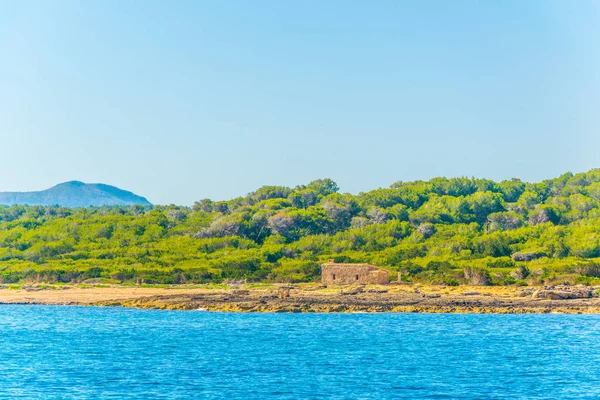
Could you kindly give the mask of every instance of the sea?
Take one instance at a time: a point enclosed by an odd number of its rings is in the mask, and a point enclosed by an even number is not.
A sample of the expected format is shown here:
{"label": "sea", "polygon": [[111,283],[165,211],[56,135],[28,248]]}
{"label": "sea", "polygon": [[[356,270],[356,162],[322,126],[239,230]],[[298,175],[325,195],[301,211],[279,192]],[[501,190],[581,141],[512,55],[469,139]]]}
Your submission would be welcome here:
{"label": "sea", "polygon": [[0,305],[0,399],[600,399],[600,315],[508,315],[387,313],[375,314],[318,314],[230,313],[147,310],[111,307]]}

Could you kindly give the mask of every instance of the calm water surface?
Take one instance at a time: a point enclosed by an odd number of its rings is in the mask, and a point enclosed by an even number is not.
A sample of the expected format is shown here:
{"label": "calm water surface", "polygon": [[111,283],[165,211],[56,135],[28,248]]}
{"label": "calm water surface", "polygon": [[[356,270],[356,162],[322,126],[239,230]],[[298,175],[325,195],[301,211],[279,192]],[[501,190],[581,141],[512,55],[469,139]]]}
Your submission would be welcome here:
{"label": "calm water surface", "polygon": [[0,306],[0,398],[62,399],[69,398],[153,398],[176,399],[192,398],[297,399],[396,398],[531,399],[600,398],[600,316],[532,315],[344,314],[239,314],[48,306],[6,306]]}

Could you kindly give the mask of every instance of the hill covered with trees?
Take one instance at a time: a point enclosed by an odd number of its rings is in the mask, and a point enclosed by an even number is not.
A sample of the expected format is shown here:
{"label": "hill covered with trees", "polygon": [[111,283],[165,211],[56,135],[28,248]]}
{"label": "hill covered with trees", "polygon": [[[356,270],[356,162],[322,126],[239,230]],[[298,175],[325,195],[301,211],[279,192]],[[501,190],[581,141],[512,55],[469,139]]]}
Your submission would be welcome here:
{"label": "hill covered with trees", "polygon": [[600,283],[600,169],[574,175],[570,173],[538,183],[525,183],[515,179],[499,182],[482,179],[456,178],[436,178],[429,181],[397,182],[389,187],[355,195],[339,193],[337,184],[328,178],[297,187],[265,186],[246,196],[226,201],[199,200],[193,207],[169,206],[140,206],[77,208],[33,206],[0,207],[0,282],[34,281],[39,282],[78,282],[92,278],[104,278],[115,282],[176,283],[200,283],[238,280],[280,282],[316,281],[320,275],[319,264],[328,259],[347,262],[366,262],[388,269],[393,278],[400,272],[405,280],[454,285],[463,283],[482,284]]}

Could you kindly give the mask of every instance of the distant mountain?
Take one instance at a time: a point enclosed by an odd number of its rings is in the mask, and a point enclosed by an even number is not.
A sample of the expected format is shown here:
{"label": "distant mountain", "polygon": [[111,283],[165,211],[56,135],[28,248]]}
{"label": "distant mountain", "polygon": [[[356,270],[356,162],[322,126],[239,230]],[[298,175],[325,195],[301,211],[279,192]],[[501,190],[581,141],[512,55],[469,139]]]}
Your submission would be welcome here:
{"label": "distant mountain", "polygon": [[88,184],[77,181],[70,181],[55,186],[46,190],[33,192],[0,192],[0,205],[58,205],[68,207],[83,207],[109,205],[152,205],[148,200],[131,192],[123,190],[113,186],[102,184]]}

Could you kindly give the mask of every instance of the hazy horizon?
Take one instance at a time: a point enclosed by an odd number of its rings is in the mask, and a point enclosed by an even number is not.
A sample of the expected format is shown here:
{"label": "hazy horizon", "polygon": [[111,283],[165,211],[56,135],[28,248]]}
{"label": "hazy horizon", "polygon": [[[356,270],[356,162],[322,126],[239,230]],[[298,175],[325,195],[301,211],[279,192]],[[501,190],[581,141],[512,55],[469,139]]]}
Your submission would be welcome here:
{"label": "hazy horizon", "polygon": [[175,6],[157,1],[96,3],[33,1],[0,4],[0,81],[0,133],[4,173],[0,177],[0,191],[38,191],[72,180],[113,185],[145,197],[156,204],[190,205],[201,198],[226,199],[242,196],[264,185],[294,186],[325,177],[335,180],[343,192],[354,193],[387,186],[399,180],[427,180],[437,176],[540,181],[569,171],[576,173],[599,167],[600,118],[595,110],[600,99],[599,6],[595,1],[510,1],[491,3],[464,0],[451,3],[381,1],[373,3],[339,1],[291,3],[253,2],[178,2]]}

